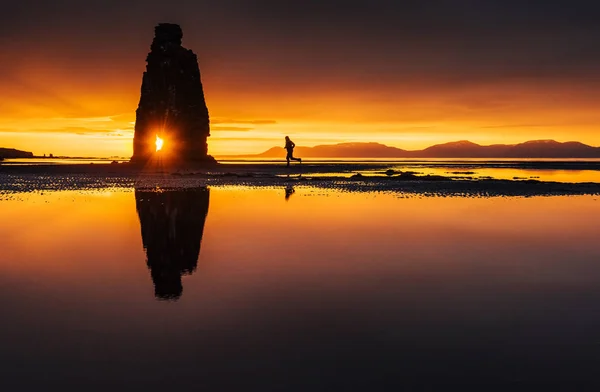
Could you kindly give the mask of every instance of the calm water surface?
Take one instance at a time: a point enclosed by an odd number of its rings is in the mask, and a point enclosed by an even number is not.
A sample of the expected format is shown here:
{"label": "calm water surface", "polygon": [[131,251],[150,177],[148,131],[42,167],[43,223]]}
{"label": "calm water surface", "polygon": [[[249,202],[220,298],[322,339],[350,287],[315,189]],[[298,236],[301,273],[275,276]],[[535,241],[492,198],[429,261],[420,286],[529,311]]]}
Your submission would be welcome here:
{"label": "calm water surface", "polygon": [[17,194],[0,201],[0,313],[3,317],[0,338],[0,389],[5,390],[45,390],[57,387],[78,390],[260,390],[264,391],[447,390],[454,386],[477,390],[596,390],[600,385],[596,373],[600,357],[600,201],[595,197],[473,198],[400,197],[392,194],[354,194],[304,188],[270,189],[219,187],[157,192],[135,190]]}

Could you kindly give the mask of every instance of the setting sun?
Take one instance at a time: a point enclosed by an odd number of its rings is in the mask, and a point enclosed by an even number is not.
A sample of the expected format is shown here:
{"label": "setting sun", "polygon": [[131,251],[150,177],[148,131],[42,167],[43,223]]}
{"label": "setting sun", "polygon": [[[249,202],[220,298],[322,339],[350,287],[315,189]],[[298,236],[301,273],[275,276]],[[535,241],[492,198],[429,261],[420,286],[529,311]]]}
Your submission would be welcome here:
{"label": "setting sun", "polygon": [[156,150],[157,152],[161,150],[163,146],[164,141],[157,135],[156,136],[156,142],[155,140],[156,146]]}

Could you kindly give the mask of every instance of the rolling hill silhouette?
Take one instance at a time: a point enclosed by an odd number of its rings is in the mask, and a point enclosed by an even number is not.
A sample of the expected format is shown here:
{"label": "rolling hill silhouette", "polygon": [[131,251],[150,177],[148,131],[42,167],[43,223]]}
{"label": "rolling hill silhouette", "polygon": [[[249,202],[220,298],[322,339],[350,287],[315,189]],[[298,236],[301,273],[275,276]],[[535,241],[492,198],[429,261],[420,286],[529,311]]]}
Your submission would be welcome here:
{"label": "rolling hill silhouette", "polygon": [[0,148],[0,158],[31,158],[34,156],[32,152],[24,151],[19,150],[11,148]]}
{"label": "rolling hill silhouette", "polygon": [[[377,143],[344,143],[332,145],[320,145],[312,147],[296,147],[294,155],[305,158],[600,158],[600,147],[594,147],[578,142],[559,142],[552,140],[535,140],[513,145],[499,144],[483,146],[466,140],[435,145],[421,150],[406,150]],[[253,155],[241,155],[235,156],[241,158],[281,158],[285,156],[285,150],[281,147],[274,147],[262,153]]]}

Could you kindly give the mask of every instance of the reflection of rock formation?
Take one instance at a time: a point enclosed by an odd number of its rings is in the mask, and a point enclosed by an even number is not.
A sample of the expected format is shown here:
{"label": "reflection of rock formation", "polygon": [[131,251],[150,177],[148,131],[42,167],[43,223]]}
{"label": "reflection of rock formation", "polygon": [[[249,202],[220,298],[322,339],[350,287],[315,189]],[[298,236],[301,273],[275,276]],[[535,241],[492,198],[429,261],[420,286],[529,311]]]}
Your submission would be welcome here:
{"label": "reflection of rock formation", "polygon": [[136,114],[133,162],[144,162],[151,158],[156,151],[156,136],[164,140],[164,146],[161,152],[168,159],[187,161],[200,161],[213,160],[207,154],[207,138],[210,134],[208,110],[205,101],[196,54],[181,46],[183,33],[179,25],[163,23],[155,27],[155,35],[147,61],[146,71],[143,76],[140,101]]}
{"label": "reflection of rock formation", "polygon": [[289,199],[294,192],[295,194],[295,190],[293,186],[287,186],[285,190],[285,199],[286,201],[289,200]]}
{"label": "reflection of rock formation", "polygon": [[209,205],[209,191],[206,187],[180,190],[158,191],[135,190],[136,206],[141,226],[142,239],[147,258],[147,265],[150,270],[155,289],[155,294],[158,299],[176,299],[180,297],[183,289],[181,279],[182,275],[190,274],[195,271],[200,250],[204,227]]}

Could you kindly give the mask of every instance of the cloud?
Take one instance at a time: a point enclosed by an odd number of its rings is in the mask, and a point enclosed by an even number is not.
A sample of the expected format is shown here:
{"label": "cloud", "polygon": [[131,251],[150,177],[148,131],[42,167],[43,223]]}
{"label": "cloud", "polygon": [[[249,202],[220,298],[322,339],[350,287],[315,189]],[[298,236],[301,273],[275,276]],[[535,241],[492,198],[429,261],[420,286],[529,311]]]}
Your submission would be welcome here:
{"label": "cloud", "polygon": [[214,119],[210,121],[213,124],[240,124],[263,125],[268,125],[277,124],[277,121],[273,120],[261,120],[263,119],[255,120],[250,120],[228,119]]}
{"label": "cloud", "polygon": [[490,129],[512,128],[533,128],[546,127],[550,127],[557,126],[557,124],[507,124],[505,125],[496,125],[482,126],[479,128]]}
{"label": "cloud", "polygon": [[94,135],[101,134],[107,134],[117,132],[122,132],[122,129],[116,129],[112,130],[104,128],[99,129],[86,127],[67,127],[63,128],[58,128],[54,130],[50,130],[53,132],[57,132],[72,133],[89,135],[94,134]]}
{"label": "cloud", "polygon": [[248,127],[244,127],[226,126],[213,126],[212,128],[211,126],[211,131],[231,131],[244,132],[253,130],[255,128]]}
{"label": "cloud", "polygon": [[36,128],[32,127],[27,129],[5,128],[0,128],[0,133],[22,133],[20,134],[28,133],[62,133],[80,135],[109,135],[113,136],[118,135],[122,135],[128,131],[133,133],[133,129],[112,129],[114,130],[103,128],[99,129],[84,127],[67,127],[45,128]]}
{"label": "cloud", "polygon": [[135,112],[131,112],[129,113],[123,113],[109,116],[112,121],[116,121],[119,122],[119,121],[126,122],[130,122],[135,119]]}
{"label": "cloud", "polygon": [[222,137],[214,136],[216,137],[211,137],[211,139],[209,140],[216,141],[266,141],[279,140],[279,138],[273,137],[231,137],[233,138],[226,137]]}

